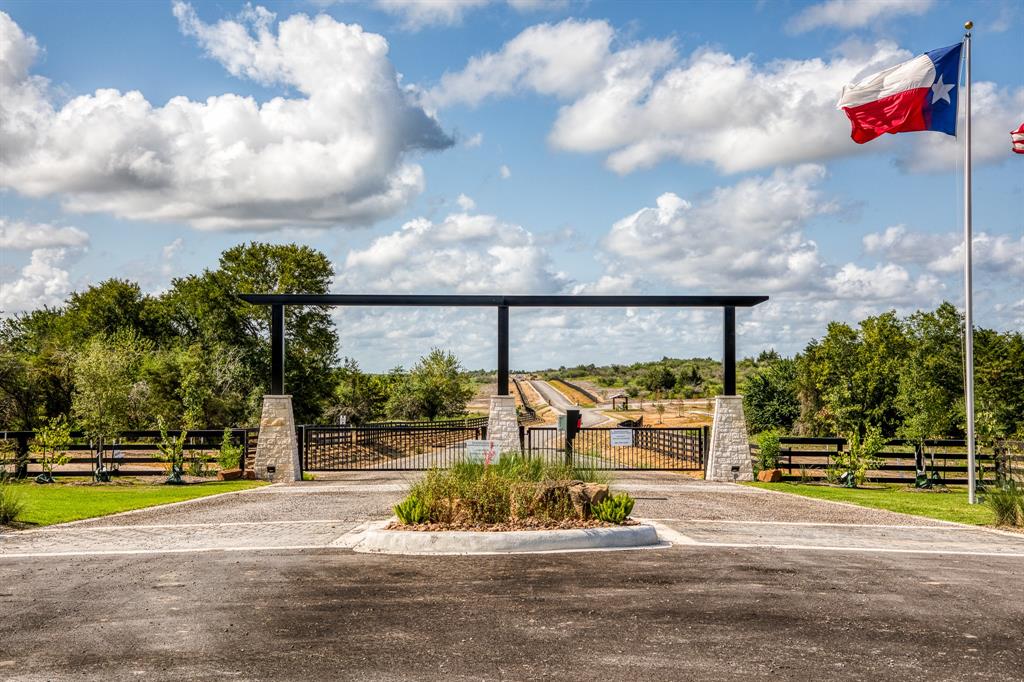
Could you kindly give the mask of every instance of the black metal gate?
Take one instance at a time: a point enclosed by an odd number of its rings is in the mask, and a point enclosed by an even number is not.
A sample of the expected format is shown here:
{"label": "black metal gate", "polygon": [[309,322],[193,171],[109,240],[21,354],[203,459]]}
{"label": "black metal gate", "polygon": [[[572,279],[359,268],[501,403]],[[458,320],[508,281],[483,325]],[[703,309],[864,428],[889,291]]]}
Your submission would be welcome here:
{"label": "black metal gate", "polygon": [[434,467],[446,468],[465,458],[465,441],[485,438],[487,418],[475,418],[452,422],[410,422],[371,424],[363,426],[299,426],[302,467],[304,471],[388,470],[424,470]]}
{"label": "black metal gate", "polygon": [[[303,471],[386,470],[425,470],[433,467],[446,468],[466,459],[466,441],[486,438],[486,417],[457,422],[429,423],[412,422],[377,424],[356,427],[310,426],[299,427]],[[521,445],[525,455],[553,462],[570,462],[578,466],[607,470],[699,470],[703,468],[707,434],[704,428],[582,428],[570,442],[566,443],[566,433],[554,427],[521,428]]]}

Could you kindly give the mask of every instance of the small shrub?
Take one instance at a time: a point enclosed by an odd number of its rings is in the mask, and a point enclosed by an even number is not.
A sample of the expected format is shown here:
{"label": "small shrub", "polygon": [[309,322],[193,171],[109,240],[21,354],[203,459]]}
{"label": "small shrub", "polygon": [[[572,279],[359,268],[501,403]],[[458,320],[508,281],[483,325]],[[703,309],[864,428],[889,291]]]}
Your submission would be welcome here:
{"label": "small shrub", "polygon": [[629,516],[635,504],[635,500],[626,493],[619,493],[600,502],[592,506],[592,512],[594,517],[602,521],[618,524],[622,524]]}
{"label": "small shrub", "polygon": [[1015,482],[1010,481],[1001,487],[993,490],[986,496],[985,503],[993,512],[996,525],[1003,526],[1020,527],[1024,526],[1024,489],[1017,486]]}
{"label": "small shrub", "polygon": [[427,507],[422,500],[415,496],[411,496],[399,503],[393,508],[395,514],[403,525],[414,525],[428,522],[430,520]]}
{"label": "small shrub", "polygon": [[774,430],[768,430],[763,432],[757,436],[758,449],[757,460],[758,469],[762,471],[773,469],[778,469],[781,451],[781,446],[779,433]]}
{"label": "small shrub", "polygon": [[303,472],[302,475],[302,480],[305,481],[312,481],[316,480],[315,475],[309,472]]}
{"label": "small shrub", "polygon": [[214,472],[207,466],[212,458],[205,453],[197,450],[188,455],[185,467],[188,475],[196,477],[205,477],[212,476]]}
{"label": "small shrub", "polygon": [[0,483],[0,525],[9,524],[17,520],[24,509],[24,503],[20,494],[16,491],[12,485],[5,483]]}
{"label": "small shrub", "polygon": [[225,428],[223,433],[221,446],[217,458],[220,469],[234,469],[239,467],[244,449],[242,446],[234,443],[230,429]]}

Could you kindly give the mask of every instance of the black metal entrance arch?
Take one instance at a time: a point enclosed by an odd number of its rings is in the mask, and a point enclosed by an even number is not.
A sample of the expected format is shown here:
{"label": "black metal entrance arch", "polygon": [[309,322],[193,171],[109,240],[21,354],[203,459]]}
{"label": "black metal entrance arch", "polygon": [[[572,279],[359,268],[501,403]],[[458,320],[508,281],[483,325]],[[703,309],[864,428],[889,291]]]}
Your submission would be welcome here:
{"label": "black metal entrance arch", "polygon": [[733,396],[736,392],[735,316],[737,307],[752,307],[768,300],[768,296],[699,296],[641,295],[602,296],[594,295],[514,295],[506,296],[484,295],[324,294],[244,294],[239,297],[250,304],[271,306],[271,322],[271,395],[284,394],[284,362],[285,336],[284,307],[290,305],[387,307],[393,306],[464,307],[495,307],[498,314],[498,394],[509,395],[509,307],[553,308],[558,307],[721,307],[724,312],[723,348],[724,394]]}

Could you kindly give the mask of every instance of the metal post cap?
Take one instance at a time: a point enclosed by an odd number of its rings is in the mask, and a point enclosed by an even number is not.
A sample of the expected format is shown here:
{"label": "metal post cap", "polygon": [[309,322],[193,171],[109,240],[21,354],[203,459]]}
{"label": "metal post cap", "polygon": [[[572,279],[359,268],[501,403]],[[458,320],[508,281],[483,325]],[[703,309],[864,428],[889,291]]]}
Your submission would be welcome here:
{"label": "metal post cap", "polygon": [[973,27],[973,21],[967,20],[964,24],[964,28],[967,30],[971,30]]}

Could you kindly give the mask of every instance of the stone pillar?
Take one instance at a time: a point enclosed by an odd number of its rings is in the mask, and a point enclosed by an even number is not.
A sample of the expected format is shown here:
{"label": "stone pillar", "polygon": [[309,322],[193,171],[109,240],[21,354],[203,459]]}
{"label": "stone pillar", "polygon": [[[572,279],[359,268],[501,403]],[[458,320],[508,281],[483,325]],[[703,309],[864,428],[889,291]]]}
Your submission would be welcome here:
{"label": "stone pillar", "polygon": [[487,439],[495,441],[498,452],[502,454],[510,452],[521,453],[518,422],[514,397],[510,395],[491,395],[487,434]]}
{"label": "stone pillar", "polygon": [[291,482],[301,480],[301,470],[297,438],[292,406],[292,395],[265,395],[264,399],[254,465],[253,469],[257,479],[279,482]]}
{"label": "stone pillar", "polygon": [[[713,481],[753,481],[753,474],[749,443],[742,403],[742,395],[721,395],[716,397],[710,448],[705,471],[705,479]],[[735,478],[732,467],[738,467]]]}

